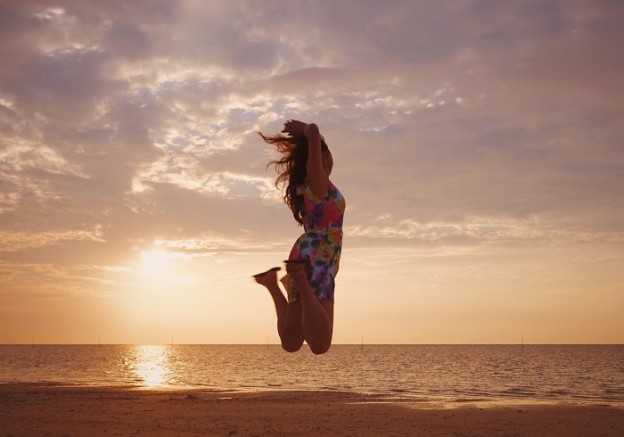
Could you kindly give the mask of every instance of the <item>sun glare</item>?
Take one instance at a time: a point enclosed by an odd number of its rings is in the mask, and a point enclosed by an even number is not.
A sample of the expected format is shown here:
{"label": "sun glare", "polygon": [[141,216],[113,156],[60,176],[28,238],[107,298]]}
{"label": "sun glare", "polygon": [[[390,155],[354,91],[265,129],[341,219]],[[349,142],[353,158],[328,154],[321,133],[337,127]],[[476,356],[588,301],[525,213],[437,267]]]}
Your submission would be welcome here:
{"label": "sun glare", "polygon": [[167,381],[171,370],[169,364],[169,351],[165,345],[137,345],[134,350],[136,363],[134,370],[137,378],[147,388],[157,388],[167,385]]}
{"label": "sun glare", "polygon": [[170,262],[170,256],[166,251],[159,249],[152,249],[154,250],[142,251],[141,254],[141,264],[140,271],[143,276],[149,278],[154,278],[161,277],[165,275]]}

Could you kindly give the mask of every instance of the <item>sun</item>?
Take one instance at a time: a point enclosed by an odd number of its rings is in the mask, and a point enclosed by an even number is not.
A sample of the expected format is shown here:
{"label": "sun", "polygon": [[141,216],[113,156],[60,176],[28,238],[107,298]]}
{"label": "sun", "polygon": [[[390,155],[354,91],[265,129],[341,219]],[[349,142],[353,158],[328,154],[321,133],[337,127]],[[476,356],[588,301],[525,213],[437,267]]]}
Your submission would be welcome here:
{"label": "sun", "polygon": [[169,265],[170,264],[171,256],[168,252],[160,249],[154,249],[141,252],[141,262],[140,269],[141,275],[147,278],[160,278],[166,276]]}

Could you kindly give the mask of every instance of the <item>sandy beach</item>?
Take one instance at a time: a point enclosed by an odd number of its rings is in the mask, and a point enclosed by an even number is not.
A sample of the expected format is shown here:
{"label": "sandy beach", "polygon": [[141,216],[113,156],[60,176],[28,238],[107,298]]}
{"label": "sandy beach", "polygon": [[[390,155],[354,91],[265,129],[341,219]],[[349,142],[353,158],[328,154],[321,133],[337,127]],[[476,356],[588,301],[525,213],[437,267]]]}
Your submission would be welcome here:
{"label": "sandy beach", "polygon": [[420,436],[450,435],[473,436],[479,435],[618,436],[624,435],[624,410],[623,406],[562,404],[546,405],[486,405],[468,404],[457,407],[406,401],[389,402],[381,397],[348,393],[324,392],[270,392],[240,393],[204,391],[156,391],[116,388],[67,387],[30,384],[0,385],[0,436],[123,435],[296,436],[330,435],[335,436]]}

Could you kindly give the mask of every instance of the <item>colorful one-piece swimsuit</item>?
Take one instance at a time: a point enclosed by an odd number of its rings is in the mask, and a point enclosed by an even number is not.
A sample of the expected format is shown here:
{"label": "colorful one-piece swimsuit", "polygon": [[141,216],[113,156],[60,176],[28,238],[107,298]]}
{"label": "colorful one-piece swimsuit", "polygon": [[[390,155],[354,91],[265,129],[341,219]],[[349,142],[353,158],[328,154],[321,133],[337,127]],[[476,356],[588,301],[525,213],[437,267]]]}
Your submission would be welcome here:
{"label": "colorful one-piece swimsuit", "polygon": [[[303,210],[303,223],[305,232],[296,241],[289,255],[289,260],[307,260],[306,271],[308,281],[313,291],[319,299],[327,299],[334,302],[334,280],[339,268],[343,234],[342,227],[345,208],[345,199],[336,187],[330,181],[327,194],[321,197],[312,192],[306,180],[298,190],[303,196],[304,201]],[[289,302],[298,301],[299,295],[296,285],[287,274],[282,280],[288,292]]]}

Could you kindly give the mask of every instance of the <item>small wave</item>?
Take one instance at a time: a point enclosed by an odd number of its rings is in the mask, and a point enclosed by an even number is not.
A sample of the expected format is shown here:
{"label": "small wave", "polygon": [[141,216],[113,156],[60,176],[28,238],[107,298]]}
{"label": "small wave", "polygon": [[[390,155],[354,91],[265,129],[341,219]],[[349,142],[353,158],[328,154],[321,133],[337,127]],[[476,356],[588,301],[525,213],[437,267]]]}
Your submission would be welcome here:
{"label": "small wave", "polygon": [[397,393],[405,393],[409,391],[409,390],[402,388],[392,388],[391,387],[390,392]]}
{"label": "small wave", "polygon": [[534,390],[526,387],[512,387],[503,390],[499,392],[499,394],[523,397],[532,397],[536,395],[538,393]]}
{"label": "small wave", "polygon": [[546,391],[546,396],[558,397],[559,396],[565,396],[570,394],[570,391],[563,389],[558,389],[556,390],[551,390],[547,392]]}

